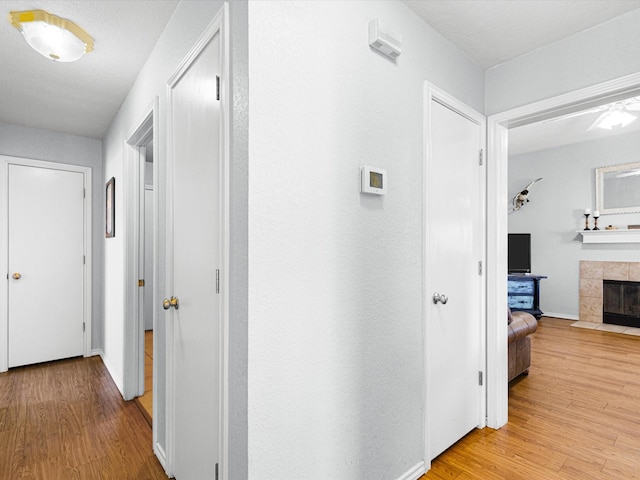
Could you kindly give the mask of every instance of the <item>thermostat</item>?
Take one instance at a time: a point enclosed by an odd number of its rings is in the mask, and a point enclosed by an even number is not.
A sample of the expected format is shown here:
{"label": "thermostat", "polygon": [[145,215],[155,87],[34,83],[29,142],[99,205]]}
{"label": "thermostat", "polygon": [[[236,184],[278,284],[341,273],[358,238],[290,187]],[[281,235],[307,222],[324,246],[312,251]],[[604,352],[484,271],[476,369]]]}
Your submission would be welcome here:
{"label": "thermostat", "polygon": [[386,170],[369,166],[360,166],[361,174],[361,193],[366,193],[380,195],[386,195],[388,182]]}

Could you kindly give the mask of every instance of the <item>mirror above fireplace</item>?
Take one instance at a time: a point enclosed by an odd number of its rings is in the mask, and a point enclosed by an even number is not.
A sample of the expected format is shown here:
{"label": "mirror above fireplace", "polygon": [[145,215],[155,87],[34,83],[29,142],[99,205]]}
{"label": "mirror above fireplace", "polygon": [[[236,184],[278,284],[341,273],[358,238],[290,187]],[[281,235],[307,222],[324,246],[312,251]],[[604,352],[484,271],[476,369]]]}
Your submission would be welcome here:
{"label": "mirror above fireplace", "polygon": [[614,214],[635,213],[640,212],[640,162],[596,168],[596,205],[601,214]]}

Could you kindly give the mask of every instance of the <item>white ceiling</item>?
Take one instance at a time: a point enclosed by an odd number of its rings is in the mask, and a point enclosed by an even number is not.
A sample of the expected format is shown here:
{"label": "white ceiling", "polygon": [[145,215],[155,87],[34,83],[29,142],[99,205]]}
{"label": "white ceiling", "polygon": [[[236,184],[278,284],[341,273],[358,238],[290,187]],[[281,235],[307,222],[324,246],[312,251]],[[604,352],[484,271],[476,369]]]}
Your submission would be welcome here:
{"label": "white ceiling", "polygon": [[[401,0],[443,36],[455,44],[481,67],[487,69],[605,22],[636,9],[640,8],[640,0]],[[509,153],[514,155],[640,130],[640,119],[623,129],[606,130],[598,129],[587,131],[600,113],[596,113],[549,122],[539,122],[509,130]]]}
{"label": "white ceiling", "polygon": [[[1,0],[0,5],[0,38],[0,122],[16,124],[96,138],[102,138],[180,0]],[[402,0],[429,24],[454,43],[479,65],[487,68],[614,18],[640,6],[640,0],[445,0]],[[18,31],[6,20],[9,11],[39,9],[74,20],[95,39],[95,50],[75,63],[56,63],[39,55],[28,46]]]}
{"label": "white ceiling", "polygon": [[[39,0],[25,1],[1,0],[0,8],[0,122],[22,125],[95,138],[102,138],[179,2],[178,0]],[[9,11],[42,9],[60,17],[72,20],[89,33],[95,41],[95,50],[74,63],[57,63],[43,57],[28,46],[20,33],[7,20]]]}
{"label": "white ceiling", "polygon": [[487,69],[612,19],[640,7],[640,0],[401,0],[406,4],[426,22],[442,35],[455,44],[481,67]]}
{"label": "white ceiling", "polygon": [[[611,130],[597,128],[589,129],[603,111],[593,112],[589,110],[582,110],[589,113],[578,116],[555,117],[551,119],[509,129],[508,135],[509,139],[509,156],[516,155],[578,143],[623,134],[640,131],[640,118],[623,128],[618,127]],[[639,118],[640,111],[629,112]],[[637,95],[636,91],[633,96]]]}

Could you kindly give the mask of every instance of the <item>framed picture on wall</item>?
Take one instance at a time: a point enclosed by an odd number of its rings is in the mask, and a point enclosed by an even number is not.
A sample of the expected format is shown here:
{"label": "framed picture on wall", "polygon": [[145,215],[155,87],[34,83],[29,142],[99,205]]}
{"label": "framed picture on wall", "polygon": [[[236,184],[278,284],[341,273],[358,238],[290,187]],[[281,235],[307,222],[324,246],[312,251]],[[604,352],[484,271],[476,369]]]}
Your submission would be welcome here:
{"label": "framed picture on wall", "polygon": [[115,177],[113,177],[106,183],[106,202],[105,215],[106,213],[105,222],[105,237],[108,238],[115,237]]}

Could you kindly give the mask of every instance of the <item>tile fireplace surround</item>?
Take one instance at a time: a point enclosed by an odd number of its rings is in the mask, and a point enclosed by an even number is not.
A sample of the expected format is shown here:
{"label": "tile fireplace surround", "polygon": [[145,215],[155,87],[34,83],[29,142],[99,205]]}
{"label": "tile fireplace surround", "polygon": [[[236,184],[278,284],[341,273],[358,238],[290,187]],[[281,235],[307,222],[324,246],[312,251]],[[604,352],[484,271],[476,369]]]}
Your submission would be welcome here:
{"label": "tile fireplace surround", "polygon": [[579,317],[581,322],[585,321],[592,323],[603,324],[603,280],[635,281],[640,282],[640,262],[619,262],[597,261],[580,261],[580,270]]}

